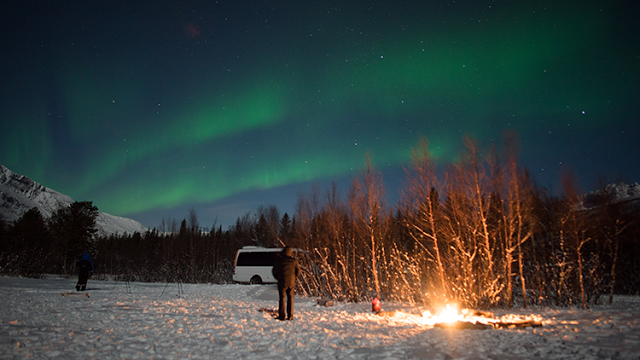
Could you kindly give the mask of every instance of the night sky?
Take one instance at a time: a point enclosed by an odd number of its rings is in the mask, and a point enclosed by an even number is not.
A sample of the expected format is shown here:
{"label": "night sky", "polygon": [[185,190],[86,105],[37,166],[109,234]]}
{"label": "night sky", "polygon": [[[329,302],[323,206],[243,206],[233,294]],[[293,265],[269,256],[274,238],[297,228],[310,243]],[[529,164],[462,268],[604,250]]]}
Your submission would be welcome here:
{"label": "night sky", "polygon": [[500,145],[504,130],[516,130],[522,140],[520,158],[539,184],[558,187],[560,170],[573,169],[584,191],[594,190],[603,182],[640,182],[640,25],[638,1],[305,1],[20,1],[0,4],[2,54],[0,72],[0,164],[79,201],[90,200],[103,212],[138,220],[148,227],[157,227],[163,217],[183,219],[193,207],[202,226],[227,225],[259,206],[275,205],[292,216],[298,193],[309,192],[314,185],[324,189],[334,180],[343,192],[371,154],[372,162],[383,174],[390,206],[396,199],[412,149],[423,135],[440,162],[453,160],[462,148],[464,135],[476,137],[482,146]]}

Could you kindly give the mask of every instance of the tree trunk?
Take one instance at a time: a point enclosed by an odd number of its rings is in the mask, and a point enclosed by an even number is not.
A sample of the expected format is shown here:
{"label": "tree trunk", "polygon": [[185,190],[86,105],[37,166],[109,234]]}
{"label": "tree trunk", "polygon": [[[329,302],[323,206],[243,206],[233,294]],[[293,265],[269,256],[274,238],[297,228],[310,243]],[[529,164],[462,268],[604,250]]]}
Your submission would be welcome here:
{"label": "tree trunk", "polygon": [[619,243],[616,235],[613,240],[614,242],[612,258],[611,277],[610,290],[609,299],[609,303],[611,306],[613,299],[615,282],[616,278],[616,268],[618,253]]}
{"label": "tree trunk", "polygon": [[579,282],[581,294],[582,309],[586,309],[587,307],[585,299],[585,294],[583,278],[583,271],[582,262],[581,249],[584,244],[584,242],[582,242],[578,245],[577,250],[577,255],[579,278]]}
{"label": "tree trunk", "polygon": [[506,288],[507,308],[512,308],[512,266],[513,258],[510,250],[508,248],[506,251],[506,272],[505,276],[506,280]]}
{"label": "tree trunk", "polygon": [[518,249],[518,253],[519,271],[522,289],[523,303],[523,307],[527,309],[527,301],[526,288],[525,279],[523,271],[523,261],[521,247],[519,244]]}

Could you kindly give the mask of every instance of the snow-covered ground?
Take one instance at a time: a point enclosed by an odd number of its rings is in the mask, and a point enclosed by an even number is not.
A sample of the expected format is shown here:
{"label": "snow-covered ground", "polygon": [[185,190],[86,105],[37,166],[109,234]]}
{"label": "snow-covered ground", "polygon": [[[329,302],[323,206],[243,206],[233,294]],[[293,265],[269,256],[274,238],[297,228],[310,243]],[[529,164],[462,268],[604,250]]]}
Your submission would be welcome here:
{"label": "snow-covered ground", "polygon": [[[207,359],[530,359],[640,359],[640,297],[616,297],[613,306],[600,306],[585,311],[577,309],[517,309],[509,314],[537,316],[543,322],[543,327],[512,329],[465,330],[443,329],[426,325],[421,314],[425,309],[399,304],[383,304],[383,310],[399,310],[395,316],[379,316],[371,314],[371,304],[337,304],[333,307],[316,306],[316,299],[296,298],[294,321],[280,322],[259,308],[276,309],[277,293],[275,286],[221,285],[192,285],[133,283],[89,280],[87,296],[61,296],[62,292],[74,291],[75,279],[52,278],[41,280],[0,277],[0,359],[20,358],[131,359],[141,358],[168,359],[202,358]],[[496,316],[506,315],[507,311],[497,311]]]}

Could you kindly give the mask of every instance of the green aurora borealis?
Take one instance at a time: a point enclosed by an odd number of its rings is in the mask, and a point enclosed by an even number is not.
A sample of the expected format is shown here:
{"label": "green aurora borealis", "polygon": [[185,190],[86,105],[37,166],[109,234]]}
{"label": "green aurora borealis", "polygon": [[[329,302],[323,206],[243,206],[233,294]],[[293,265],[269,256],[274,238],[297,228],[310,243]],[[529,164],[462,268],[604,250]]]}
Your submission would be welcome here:
{"label": "green aurora borealis", "polygon": [[[544,183],[556,179],[561,163],[572,164],[589,187],[602,174],[626,176],[625,181],[639,181],[638,164],[620,151],[637,152],[638,116],[640,65],[638,6],[620,2],[594,1],[563,3],[536,1],[523,5],[505,1],[451,2],[334,2],[173,1],[95,4],[73,1],[66,5],[31,5],[16,1],[3,15],[2,97],[0,101],[0,164],[75,199],[92,201],[103,212],[135,218],[151,228],[174,209],[235,201],[233,197],[252,191],[255,195],[288,186],[292,197],[313,182],[352,177],[363,166],[367,152],[386,178],[400,175],[421,135],[430,139],[434,155],[446,160],[455,159],[464,135],[472,135],[483,143],[500,142],[501,131],[515,129],[523,139],[522,159]],[[275,205],[291,212],[293,201],[290,197]],[[246,204],[245,211],[253,210],[263,200],[257,195],[256,203]],[[214,214],[233,219],[243,213]]]}

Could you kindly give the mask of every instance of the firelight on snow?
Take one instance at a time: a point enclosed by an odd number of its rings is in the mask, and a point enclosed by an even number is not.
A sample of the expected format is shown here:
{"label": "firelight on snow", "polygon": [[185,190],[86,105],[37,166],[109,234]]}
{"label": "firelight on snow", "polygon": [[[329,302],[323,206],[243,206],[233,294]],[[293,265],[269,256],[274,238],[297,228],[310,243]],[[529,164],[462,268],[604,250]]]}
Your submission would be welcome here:
{"label": "firelight on snow", "polygon": [[445,308],[441,309],[441,311],[435,314],[433,314],[428,310],[422,313],[422,316],[424,324],[433,326],[439,323],[453,323],[459,321],[463,321],[463,318],[460,314],[455,306],[451,306],[450,304],[446,304]]}
{"label": "firelight on snow", "polygon": [[424,311],[419,321],[422,325],[429,326],[438,326],[451,328],[460,327],[455,324],[461,325],[467,329],[470,325],[477,325],[477,328],[482,328],[523,327],[535,327],[542,326],[542,320],[539,316],[533,315],[513,315],[511,314],[496,318],[494,313],[468,309],[457,310],[457,305],[445,304],[447,305],[434,315],[429,311]]}
{"label": "firelight on snow", "polygon": [[524,315],[508,314],[497,318],[494,313],[485,311],[466,309],[458,310],[459,304],[446,304],[435,314],[428,310],[421,313],[410,313],[402,311],[382,311],[380,301],[375,297],[372,303],[373,312],[375,315],[385,317],[399,322],[410,323],[418,326],[433,327],[437,327],[451,329],[471,329],[482,330],[482,329],[503,328],[539,327],[543,325],[542,317],[534,314],[528,315]]}
{"label": "firelight on snow", "polygon": [[[390,303],[382,304],[391,310],[372,315],[369,303],[336,303],[333,307],[319,306],[315,298],[296,297],[295,321],[277,322],[270,313],[258,309],[277,309],[278,294],[276,285],[251,286],[235,285],[187,284],[181,289],[178,284],[144,283],[131,282],[130,287],[120,282],[93,280],[87,290],[90,296],[60,296],[61,292],[75,290],[76,278],[55,278],[35,279],[0,277],[0,297],[4,300],[0,316],[0,359],[84,358],[117,359],[123,358],[194,359],[239,359],[254,360],[292,358],[297,359],[452,359],[456,358],[529,359],[637,359],[640,352],[640,296],[616,296],[612,305],[593,306],[590,310],[531,308],[526,315],[506,314],[504,309],[498,309],[492,320],[513,324],[530,319],[543,319],[544,328],[524,329],[504,327],[499,330],[475,331],[482,328],[495,329],[489,325],[479,326],[457,321],[450,327],[427,326],[426,321],[435,320],[421,314],[426,308],[409,304]],[[459,309],[458,317],[480,316],[481,312]]]}
{"label": "firelight on snow", "polygon": [[428,310],[422,313],[425,325],[430,325],[432,326],[438,323],[452,323],[461,320],[461,317],[457,309],[448,304],[440,312],[436,314],[432,314]]}

